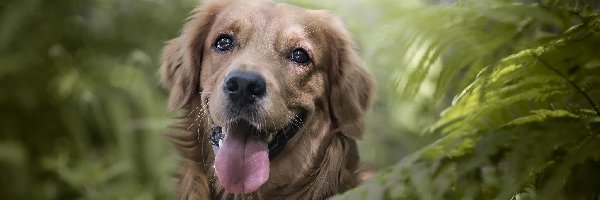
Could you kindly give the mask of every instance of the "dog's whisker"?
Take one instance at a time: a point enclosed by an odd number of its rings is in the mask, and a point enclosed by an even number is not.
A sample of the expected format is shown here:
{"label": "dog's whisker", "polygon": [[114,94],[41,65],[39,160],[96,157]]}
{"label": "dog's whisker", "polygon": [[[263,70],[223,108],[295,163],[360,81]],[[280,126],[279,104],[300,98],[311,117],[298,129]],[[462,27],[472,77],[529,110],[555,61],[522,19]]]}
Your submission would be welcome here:
{"label": "dog's whisker", "polygon": [[198,109],[198,106],[192,110],[187,116],[189,117],[192,113]]}
{"label": "dog's whisker", "polygon": [[200,116],[199,114],[193,122],[192,120],[192,122],[188,128],[186,129],[189,130],[190,130],[195,123],[196,125],[197,120],[201,117]]}
{"label": "dog's whisker", "polygon": [[326,27],[318,29],[308,32],[307,34],[311,34],[315,32],[327,29]]}
{"label": "dog's whisker", "polygon": [[318,19],[308,24],[301,28],[304,29],[305,29],[309,26],[317,22],[322,20],[324,18],[318,18]]}
{"label": "dog's whisker", "polygon": [[[197,133],[198,141],[200,141],[200,127],[199,122],[197,128]],[[197,114],[197,119],[200,118],[201,115],[200,112]]]}

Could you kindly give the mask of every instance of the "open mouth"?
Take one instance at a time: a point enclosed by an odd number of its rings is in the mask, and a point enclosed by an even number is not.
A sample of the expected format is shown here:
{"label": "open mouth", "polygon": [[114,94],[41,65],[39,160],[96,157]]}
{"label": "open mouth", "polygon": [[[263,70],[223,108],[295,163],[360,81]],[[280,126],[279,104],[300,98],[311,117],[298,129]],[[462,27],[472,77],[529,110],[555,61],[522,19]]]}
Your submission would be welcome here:
{"label": "open mouth", "polygon": [[268,180],[270,159],[271,161],[277,156],[287,143],[300,129],[303,125],[307,115],[305,111],[301,111],[283,128],[272,133],[259,129],[246,120],[239,120],[230,124],[226,127],[221,127],[214,124],[210,138],[210,142],[215,152],[215,169],[221,183],[228,192],[237,193],[248,193],[253,192]]}

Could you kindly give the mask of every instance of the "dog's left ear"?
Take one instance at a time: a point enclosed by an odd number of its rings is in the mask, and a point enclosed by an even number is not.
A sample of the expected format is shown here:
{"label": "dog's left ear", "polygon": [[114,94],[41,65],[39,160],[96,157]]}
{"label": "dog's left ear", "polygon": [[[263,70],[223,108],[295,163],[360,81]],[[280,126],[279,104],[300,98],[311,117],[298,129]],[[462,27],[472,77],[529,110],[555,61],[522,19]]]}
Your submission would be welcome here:
{"label": "dog's left ear", "polygon": [[364,116],[371,102],[375,85],[370,74],[366,71],[360,58],[354,48],[354,43],[348,32],[344,27],[342,21],[335,17],[330,17],[329,27],[324,29],[330,40],[329,50],[332,54],[332,63],[329,70],[330,97],[329,97],[331,117],[336,130],[353,139],[360,139],[362,135],[364,127]]}

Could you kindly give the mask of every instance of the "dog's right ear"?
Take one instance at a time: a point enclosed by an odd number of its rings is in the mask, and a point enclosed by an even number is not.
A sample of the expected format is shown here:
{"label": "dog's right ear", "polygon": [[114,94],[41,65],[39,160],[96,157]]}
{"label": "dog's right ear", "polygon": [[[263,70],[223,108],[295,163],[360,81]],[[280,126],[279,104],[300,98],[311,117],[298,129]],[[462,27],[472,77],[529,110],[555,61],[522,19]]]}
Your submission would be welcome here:
{"label": "dog's right ear", "polygon": [[191,99],[200,92],[200,81],[199,79],[203,54],[203,47],[208,34],[219,12],[228,1],[224,0],[209,0],[202,5],[195,9],[192,15],[184,27],[180,36],[169,41],[163,50],[160,70],[162,85],[170,91],[168,103],[168,110],[171,111],[181,108],[189,103]]}
{"label": "dog's right ear", "polygon": [[168,42],[164,49],[163,48],[162,62],[160,70],[162,85],[170,91],[168,103],[168,110],[170,111],[181,108],[188,103],[196,89],[196,84],[198,81],[199,70],[197,69],[201,66],[194,66],[192,61],[189,58],[189,53],[184,48],[180,38],[175,38]]}

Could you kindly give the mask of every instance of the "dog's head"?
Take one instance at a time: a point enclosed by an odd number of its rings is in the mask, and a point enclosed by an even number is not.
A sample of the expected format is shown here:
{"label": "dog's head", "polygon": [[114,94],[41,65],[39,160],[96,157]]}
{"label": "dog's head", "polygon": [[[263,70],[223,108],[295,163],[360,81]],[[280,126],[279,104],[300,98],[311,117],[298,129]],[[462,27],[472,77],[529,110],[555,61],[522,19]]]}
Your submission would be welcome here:
{"label": "dog's head", "polygon": [[350,138],[356,139],[361,136],[363,127],[363,115],[369,103],[373,85],[370,77],[362,67],[349,36],[340,21],[327,12],[308,10],[284,4],[278,4],[264,0],[245,1],[241,0],[215,0],[206,2],[195,11],[179,37],[174,39],[165,47],[161,69],[163,83],[170,90],[169,109],[178,109],[194,101],[200,101],[213,129],[222,130],[224,137],[214,163],[219,180],[228,192],[247,193],[257,190],[269,177],[270,163],[285,146],[286,142],[297,134],[305,134],[308,124],[321,124],[330,128],[331,132],[340,132]]}

